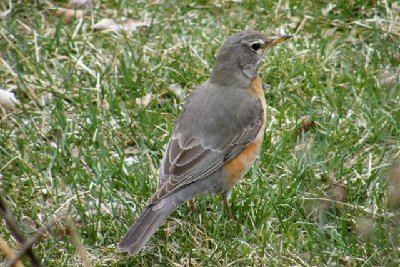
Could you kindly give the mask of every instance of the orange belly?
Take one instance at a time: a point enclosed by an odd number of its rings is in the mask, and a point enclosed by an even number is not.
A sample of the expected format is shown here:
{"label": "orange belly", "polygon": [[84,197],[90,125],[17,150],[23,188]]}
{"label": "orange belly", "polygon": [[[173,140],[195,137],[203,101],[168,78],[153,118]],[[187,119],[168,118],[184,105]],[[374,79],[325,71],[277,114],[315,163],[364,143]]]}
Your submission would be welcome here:
{"label": "orange belly", "polygon": [[255,159],[259,151],[261,146],[261,142],[256,143],[252,143],[247,146],[239,155],[227,163],[224,167],[224,171],[226,171],[228,175],[227,183],[229,187],[232,187],[247,173]]}
{"label": "orange belly", "polygon": [[253,142],[248,145],[239,155],[227,163],[224,167],[224,171],[228,174],[228,178],[227,183],[229,187],[233,187],[248,171],[253,163],[260,150],[262,144],[265,127],[266,109],[266,105],[262,87],[261,79],[258,77],[253,79],[251,85],[248,89],[249,94],[260,99],[264,113],[264,118],[262,126],[259,133]]}

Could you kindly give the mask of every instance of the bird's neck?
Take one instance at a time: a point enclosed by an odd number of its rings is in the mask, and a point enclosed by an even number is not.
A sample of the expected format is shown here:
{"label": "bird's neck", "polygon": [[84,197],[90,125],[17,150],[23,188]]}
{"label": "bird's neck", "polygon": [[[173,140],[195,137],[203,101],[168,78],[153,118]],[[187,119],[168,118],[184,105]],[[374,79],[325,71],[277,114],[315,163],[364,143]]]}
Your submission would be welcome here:
{"label": "bird's neck", "polygon": [[219,67],[215,66],[210,76],[210,82],[218,85],[227,86],[231,86],[247,88],[250,85],[253,78],[248,77],[246,74],[236,68],[237,69],[228,68],[230,67],[224,66]]}

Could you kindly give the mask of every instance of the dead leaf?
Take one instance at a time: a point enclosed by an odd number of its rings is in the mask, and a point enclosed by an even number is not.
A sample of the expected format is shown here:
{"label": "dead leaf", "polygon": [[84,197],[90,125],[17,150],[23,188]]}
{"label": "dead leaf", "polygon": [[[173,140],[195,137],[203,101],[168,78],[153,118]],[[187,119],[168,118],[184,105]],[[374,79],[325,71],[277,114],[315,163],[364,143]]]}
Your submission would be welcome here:
{"label": "dead leaf", "polygon": [[66,10],[67,9],[62,8],[58,8],[57,10],[56,8],[56,14],[55,12],[56,16],[60,16],[64,14]]}
{"label": "dead leaf", "polygon": [[[67,236],[71,236],[71,230],[69,226],[63,223],[58,225],[57,228],[53,227],[56,231],[57,237],[59,239],[61,239]],[[75,224],[75,226],[79,229],[83,229],[85,226],[83,222],[79,219],[78,219]]]}
{"label": "dead leaf", "polygon": [[177,97],[182,98],[182,94],[183,92],[182,87],[178,84],[171,84],[168,89],[177,96]]}
{"label": "dead leaf", "polygon": [[117,26],[113,19],[102,19],[102,20],[93,25],[92,28],[94,30],[115,30],[115,29]]}
{"label": "dead leaf", "polygon": [[339,258],[339,262],[342,264],[340,265],[345,267],[349,266],[356,266],[356,262],[354,258],[354,257],[346,255],[344,255]]}
{"label": "dead leaf", "polygon": [[18,104],[19,102],[17,98],[16,100],[15,94],[11,92],[1,89],[0,90],[0,107],[4,108],[5,109],[15,109],[17,103]]}
{"label": "dead leaf", "polygon": [[81,19],[83,16],[83,10],[75,9],[70,9],[58,8],[56,12],[56,16],[64,16],[64,22],[67,24],[71,22],[74,18],[77,19]]}
{"label": "dead leaf", "polygon": [[141,98],[136,98],[135,101],[136,104],[144,108],[148,106],[151,101],[153,96],[152,93],[149,93],[147,94]]}
{"label": "dead leaf", "polygon": [[330,194],[330,199],[332,199],[335,207],[339,209],[341,209],[345,207],[345,203],[347,203],[347,198],[348,194],[347,191],[347,187],[344,181],[340,180],[336,180],[336,176],[337,176],[336,172],[334,172],[327,176],[330,186],[329,190],[330,190],[329,196]]}
{"label": "dead leaf", "polygon": [[308,131],[315,126],[315,123],[312,119],[310,115],[306,115],[304,116],[303,116],[299,119],[298,124],[297,133],[300,134]]}
{"label": "dead leaf", "polygon": [[112,19],[103,19],[91,27],[93,28],[92,29],[96,31],[96,30],[103,31],[111,31],[116,33],[127,32],[125,33],[130,33],[138,30],[139,28],[144,27],[148,27],[149,25],[147,22],[143,21],[136,21],[132,19],[128,19],[124,20],[119,23],[116,22]]}
{"label": "dead leaf", "polygon": [[332,189],[333,197],[336,202],[335,201],[335,206],[340,209],[341,209],[345,206],[341,203],[346,203],[347,201],[347,188],[344,182],[340,181],[333,184],[332,185]]}
{"label": "dead leaf", "polygon": [[63,224],[60,224],[57,228],[57,238],[60,239],[64,238],[65,236],[69,236],[69,231],[68,227]]}

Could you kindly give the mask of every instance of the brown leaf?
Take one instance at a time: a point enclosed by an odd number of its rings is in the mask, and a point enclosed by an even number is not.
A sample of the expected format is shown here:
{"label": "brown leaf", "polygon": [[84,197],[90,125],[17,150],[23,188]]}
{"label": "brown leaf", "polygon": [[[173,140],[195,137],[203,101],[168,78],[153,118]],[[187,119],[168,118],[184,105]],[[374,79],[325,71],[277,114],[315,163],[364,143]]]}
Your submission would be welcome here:
{"label": "brown leaf", "polygon": [[340,203],[346,203],[347,201],[347,188],[344,182],[340,181],[333,184],[332,185],[332,191],[334,200],[338,202],[336,202],[336,207],[340,209],[341,209],[345,206],[344,205]]}
{"label": "brown leaf", "polygon": [[59,16],[64,16],[64,21],[65,23],[69,23],[74,19],[81,19],[83,16],[83,10],[73,9],[69,9],[59,8],[58,10],[57,8],[56,15]]}
{"label": "brown leaf", "polygon": [[[70,225],[63,224],[59,224],[57,227],[57,238],[60,239],[67,236],[71,236],[71,230],[69,226]],[[81,220],[78,220],[75,224],[76,228],[81,229],[85,227]]]}
{"label": "brown leaf", "polygon": [[67,226],[63,224],[60,224],[57,228],[57,238],[60,239],[61,239],[66,236],[69,236],[69,230]]}
{"label": "brown leaf", "polygon": [[304,132],[306,132],[313,128],[315,126],[315,122],[312,119],[310,115],[306,115],[304,116],[303,116],[299,119],[298,124],[297,133],[300,134]]}
{"label": "brown leaf", "polygon": [[334,206],[339,209],[341,209],[345,207],[344,203],[347,203],[347,198],[348,194],[347,191],[347,187],[344,181],[341,180],[337,181],[336,178],[336,172],[334,172],[330,175],[328,175],[328,178],[330,186],[330,192],[331,198],[334,202]]}
{"label": "brown leaf", "polygon": [[355,262],[354,258],[352,256],[344,255],[339,258],[339,263],[340,261],[341,265],[345,267],[350,266],[354,266],[356,265]]}
{"label": "brown leaf", "polygon": [[62,8],[58,8],[57,10],[56,8],[56,14],[55,12],[56,16],[60,16],[64,14],[66,10],[67,9]]}

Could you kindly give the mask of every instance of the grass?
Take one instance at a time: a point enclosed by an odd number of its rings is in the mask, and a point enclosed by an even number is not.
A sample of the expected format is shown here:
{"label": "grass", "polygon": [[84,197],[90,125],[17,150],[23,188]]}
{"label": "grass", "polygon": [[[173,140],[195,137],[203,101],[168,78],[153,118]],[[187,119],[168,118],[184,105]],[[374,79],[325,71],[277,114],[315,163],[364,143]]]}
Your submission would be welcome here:
{"label": "grass", "polygon": [[[207,1],[170,3],[122,1],[94,1],[93,12],[86,11],[83,20],[66,24],[45,1],[14,1],[11,13],[0,22],[0,88],[13,88],[20,103],[15,110],[3,112],[0,123],[0,183],[2,194],[27,235],[31,235],[63,205],[71,203],[70,211],[92,262],[97,266],[394,266],[400,265],[399,253],[398,212],[388,204],[391,194],[387,170],[400,154],[399,34],[400,20],[398,5],[391,1],[339,1],[329,10],[329,1],[277,1],[211,2]],[[251,171],[235,189],[231,200],[239,224],[230,223],[219,197],[201,197],[196,200],[197,212],[190,216],[188,207],[183,206],[172,215],[137,257],[129,257],[115,246],[156,188],[158,164],[185,96],[208,77],[218,48],[228,35],[246,28],[254,28],[270,34],[276,33],[281,26],[294,35],[293,39],[271,51],[259,73],[267,85],[268,125],[261,155]],[[75,266],[80,264],[70,237],[62,223],[35,245],[34,250],[46,266]],[[150,27],[127,35],[91,31],[92,20],[122,17],[143,20],[146,16],[151,22]],[[18,246],[2,222],[0,233],[13,248]],[[315,126],[302,132],[301,116],[311,116]],[[135,100],[152,92],[153,98],[147,107],[138,105]],[[179,97],[167,90],[173,83],[183,87],[183,96]],[[6,10],[9,3],[0,3],[0,10]],[[53,1],[56,6],[65,7],[67,3]]]}

